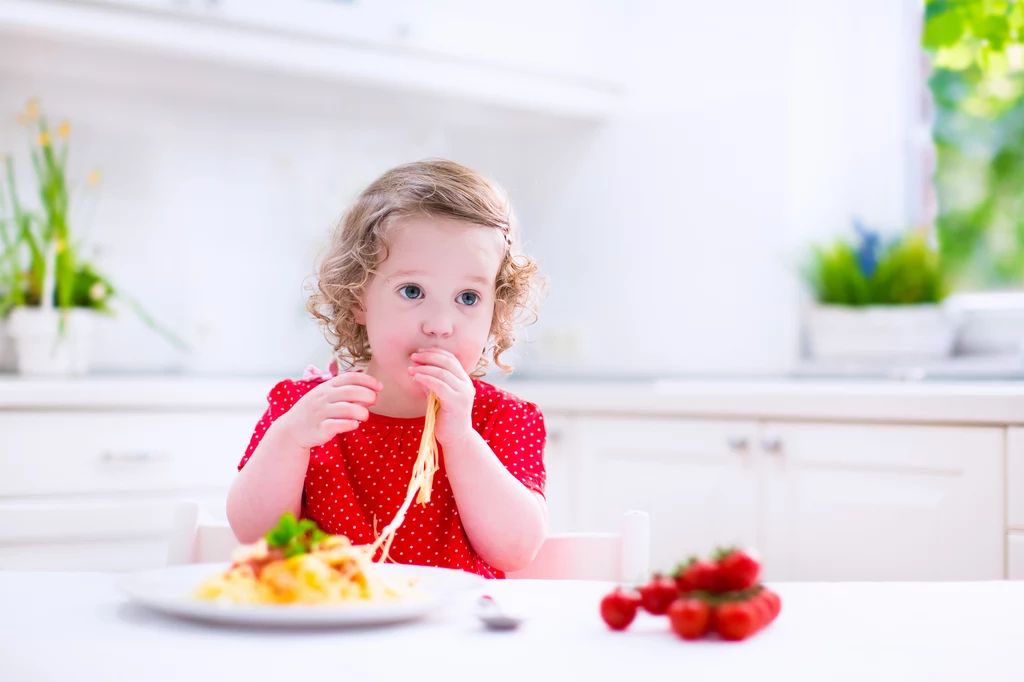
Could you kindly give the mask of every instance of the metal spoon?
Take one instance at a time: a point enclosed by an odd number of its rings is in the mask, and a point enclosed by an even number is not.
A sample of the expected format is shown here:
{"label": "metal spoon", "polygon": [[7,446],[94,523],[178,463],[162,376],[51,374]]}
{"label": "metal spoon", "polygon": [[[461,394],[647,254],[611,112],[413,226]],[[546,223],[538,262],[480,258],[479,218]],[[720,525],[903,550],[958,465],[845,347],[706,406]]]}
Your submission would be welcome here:
{"label": "metal spoon", "polygon": [[522,617],[511,614],[502,609],[498,603],[489,595],[484,595],[477,601],[477,615],[488,629],[495,630],[512,630],[517,628],[524,620]]}

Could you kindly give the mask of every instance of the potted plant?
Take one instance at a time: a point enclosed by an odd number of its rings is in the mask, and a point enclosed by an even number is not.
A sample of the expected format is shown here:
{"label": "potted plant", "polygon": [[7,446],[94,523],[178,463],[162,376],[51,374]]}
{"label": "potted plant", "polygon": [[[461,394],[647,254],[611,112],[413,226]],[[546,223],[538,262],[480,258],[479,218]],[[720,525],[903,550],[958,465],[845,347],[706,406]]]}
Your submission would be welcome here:
{"label": "potted plant", "polygon": [[[4,156],[0,186],[0,318],[5,318],[19,373],[26,375],[76,375],[88,372],[92,329],[97,314],[113,315],[111,303],[117,297],[129,304],[149,326],[178,348],[188,348],[177,336],[162,327],[131,298],[116,290],[109,279],[84,257],[82,245],[71,232],[69,216],[69,185],[66,172],[70,126],[66,122],[52,132],[36,100],[31,100],[21,118],[22,122],[35,129],[36,139],[30,150],[40,202],[39,210],[29,209],[19,195],[13,158]],[[100,178],[95,170],[87,179],[87,186],[95,186]]]}
{"label": "potted plant", "polygon": [[808,310],[807,328],[810,350],[815,359],[829,361],[917,361],[941,359],[951,354],[956,334],[955,320],[943,304],[948,292],[939,253],[924,231],[910,231],[886,242],[879,233],[855,222],[856,239],[852,241],[840,238],[829,245],[813,247],[804,275],[815,300]]}

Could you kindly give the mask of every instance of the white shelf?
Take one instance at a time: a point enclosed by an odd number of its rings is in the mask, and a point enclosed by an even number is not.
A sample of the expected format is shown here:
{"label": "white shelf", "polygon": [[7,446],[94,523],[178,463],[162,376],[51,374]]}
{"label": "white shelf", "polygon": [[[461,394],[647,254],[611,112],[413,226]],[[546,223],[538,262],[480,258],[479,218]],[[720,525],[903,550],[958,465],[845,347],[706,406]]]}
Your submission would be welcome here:
{"label": "white shelf", "polygon": [[392,7],[387,14],[332,3],[303,0],[303,9],[295,10],[297,0],[221,0],[213,4],[183,0],[108,0],[104,2],[45,0],[0,0],[0,39],[48,41],[80,48],[119,52],[129,61],[134,55],[163,57],[200,66],[231,67],[245,73],[293,76],[326,82],[445,97],[512,110],[568,119],[601,119],[615,111],[622,97],[622,88],[611,75],[598,71],[581,45],[561,45],[557,32],[540,33],[534,26],[505,30],[490,43],[479,33],[487,26],[434,20],[426,13],[401,15]]}

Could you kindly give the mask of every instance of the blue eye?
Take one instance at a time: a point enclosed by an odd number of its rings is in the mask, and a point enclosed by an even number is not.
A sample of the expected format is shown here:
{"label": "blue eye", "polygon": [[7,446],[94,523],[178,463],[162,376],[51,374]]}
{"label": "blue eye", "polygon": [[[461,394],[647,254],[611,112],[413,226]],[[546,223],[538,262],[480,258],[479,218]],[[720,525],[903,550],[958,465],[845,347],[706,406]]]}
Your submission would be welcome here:
{"label": "blue eye", "polygon": [[399,290],[400,295],[411,300],[422,298],[423,294],[422,289],[416,285],[404,285]]}
{"label": "blue eye", "polygon": [[459,295],[457,299],[459,303],[468,306],[472,306],[476,304],[479,299],[479,295],[475,292],[464,292]]}

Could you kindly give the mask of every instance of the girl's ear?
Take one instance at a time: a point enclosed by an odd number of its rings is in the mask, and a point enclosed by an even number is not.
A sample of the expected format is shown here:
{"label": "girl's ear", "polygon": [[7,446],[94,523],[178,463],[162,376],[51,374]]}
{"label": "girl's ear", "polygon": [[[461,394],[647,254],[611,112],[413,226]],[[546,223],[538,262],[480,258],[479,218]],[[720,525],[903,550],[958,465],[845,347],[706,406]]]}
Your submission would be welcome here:
{"label": "girl's ear", "polygon": [[351,310],[354,318],[357,324],[365,326],[366,322],[366,311],[361,301],[357,301],[353,306]]}

